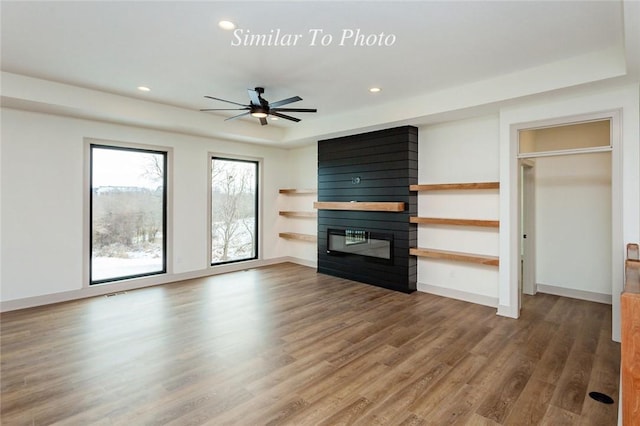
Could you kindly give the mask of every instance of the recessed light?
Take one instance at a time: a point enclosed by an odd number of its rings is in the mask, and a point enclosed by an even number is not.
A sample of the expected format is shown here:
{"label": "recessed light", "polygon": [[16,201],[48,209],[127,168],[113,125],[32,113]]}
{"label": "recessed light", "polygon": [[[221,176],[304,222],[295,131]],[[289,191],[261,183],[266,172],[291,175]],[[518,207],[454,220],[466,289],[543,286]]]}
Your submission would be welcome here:
{"label": "recessed light", "polygon": [[138,90],[144,92],[148,92],[152,90],[148,87],[144,86],[138,86],[137,88]]}
{"label": "recessed light", "polygon": [[372,93],[377,93],[381,91],[381,88],[377,87],[372,87],[368,90]]}
{"label": "recessed light", "polygon": [[220,20],[218,24],[220,28],[224,29],[225,30],[234,30],[236,27],[235,23],[232,22],[227,20]]}

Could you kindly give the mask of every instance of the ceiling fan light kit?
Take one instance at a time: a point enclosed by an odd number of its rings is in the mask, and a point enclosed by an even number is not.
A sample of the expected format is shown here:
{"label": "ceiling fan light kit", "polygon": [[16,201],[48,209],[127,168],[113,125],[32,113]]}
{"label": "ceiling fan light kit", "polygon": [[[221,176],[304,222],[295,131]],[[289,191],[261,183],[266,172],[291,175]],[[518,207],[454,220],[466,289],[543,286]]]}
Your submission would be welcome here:
{"label": "ceiling fan light kit", "polygon": [[199,110],[201,111],[247,111],[225,119],[227,121],[250,115],[260,120],[261,125],[268,125],[267,117],[274,119],[280,118],[296,122],[302,121],[292,116],[281,113],[284,112],[308,112],[315,113],[318,109],[302,108],[281,108],[282,106],[303,100],[298,96],[296,96],[271,103],[263,98],[264,88],[260,87],[253,89],[248,89],[248,93],[250,101],[250,104],[243,104],[223,99],[210,96],[204,96],[206,98],[236,105],[241,108],[209,108]]}

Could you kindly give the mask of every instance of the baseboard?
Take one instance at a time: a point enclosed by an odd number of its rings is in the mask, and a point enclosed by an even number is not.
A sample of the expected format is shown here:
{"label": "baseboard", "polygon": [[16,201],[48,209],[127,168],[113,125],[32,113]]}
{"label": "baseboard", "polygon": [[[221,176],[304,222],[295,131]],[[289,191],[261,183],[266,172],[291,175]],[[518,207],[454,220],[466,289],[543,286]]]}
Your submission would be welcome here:
{"label": "baseboard", "polygon": [[611,295],[581,290],[571,289],[549,285],[543,284],[537,284],[537,291],[541,293],[549,294],[583,300],[612,305],[612,297]]}
{"label": "baseboard", "polygon": [[0,302],[0,312],[4,312],[70,301],[80,299],[99,296],[112,293],[126,291],[167,284],[186,280],[210,276],[287,262],[299,263],[287,257],[277,257],[279,258],[253,260],[245,262],[227,264],[200,270],[126,280],[119,282],[91,286],[69,291],[25,298],[4,301]]}
{"label": "baseboard", "polygon": [[285,257],[284,256],[283,261],[294,263],[299,265],[304,266],[315,268],[317,268],[317,260],[313,260],[313,261],[310,260],[293,257]]}
{"label": "baseboard", "polygon": [[491,307],[496,308],[498,307],[498,298],[466,292],[464,291],[441,287],[418,282],[417,285],[417,291],[423,292],[436,295],[464,301]]}

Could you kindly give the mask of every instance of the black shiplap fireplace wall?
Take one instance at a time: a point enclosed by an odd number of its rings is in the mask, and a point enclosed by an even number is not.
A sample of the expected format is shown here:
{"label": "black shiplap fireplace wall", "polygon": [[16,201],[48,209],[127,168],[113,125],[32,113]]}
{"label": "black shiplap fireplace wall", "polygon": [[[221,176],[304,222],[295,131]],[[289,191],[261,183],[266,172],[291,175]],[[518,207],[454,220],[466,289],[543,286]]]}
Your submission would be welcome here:
{"label": "black shiplap fireplace wall", "polygon": [[[409,216],[417,216],[417,194],[409,191],[409,185],[418,183],[418,129],[410,125],[396,128],[319,141],[318,146],[318,201],[336,202],[405,202],[405,210],[400,212],[359,211],[345,210],[318,210],[318,272],[405,292],[415,291],[417,276],[416,258],[409,255],[409,248],[417,245],[417,225],[409,223]],[[327,229],[352,229],[393,234],[393,261],[387,263],[356,255],[333,255],[327,253]]]}

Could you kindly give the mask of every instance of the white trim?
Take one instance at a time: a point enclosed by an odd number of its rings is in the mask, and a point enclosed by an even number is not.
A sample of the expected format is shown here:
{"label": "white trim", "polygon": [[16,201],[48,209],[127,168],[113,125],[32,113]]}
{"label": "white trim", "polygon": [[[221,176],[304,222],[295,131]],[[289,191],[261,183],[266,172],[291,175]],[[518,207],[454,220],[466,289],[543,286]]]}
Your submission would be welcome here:
{"label": "white trim", "polygon": [[[520,161],[521,169],[519,175],[520,180],[518,187],[521,192],[518,217],[519,217],[519,229],[518,234],[520,246],[518,250],[521,254],[522,266],[518,277],[522,280],[521,290],[523,294],[535,295],[536,289],[536,234],[535,205],[536,201],[535,190],[535,161],[531,160],[523,159]],[[528,236],[525,242],[522,236],[526,233]]]}
{"label": "white trim", "polygon": [[[510,123],[506,149],[501,150],[501,217],[501,232],[506,234],[501,240],[501,273],[499,286],[500,300],[506,306],[505,302],[519,313],[518,292],[518,272],[520,268],[518,236],[517,234],[519,189],[510,183],[517,182],[518,142],[518,134],[520,130],[536,128],[543,125],[554,126],[565,124],[574,124],[595,119],[611,119],[610,137],[612,164],[611,188],[612,192],[611,208],[612,212],[612,269],[611,273],[612,285],[612,294],[617,294],[622,281],[621,269],[618,265],[623,265],[623,199],[622,176],[623,172],[622,151],[624,141],[622,135],[622,108],[613,108],[605,111],[578,114],[568,117],[558,117],[532,121]],[[615,297],[612,300],[612,335],[614,341],[620,341],[619,299]],[[503,223],[508,225],[508,229],[503,229]]]}
{"label": "white trim", "polygon": [[605,110],[601,111],[586,113],[577,115],[573,115],[534,120],[527,122],[526,130],[535,130],[551,128],[555,127],[580,124],[608,120],[611,116],[612,110]]}
{"label": "white trim", "polygon": [[417,284],[417,291],[454,299],[486,306],[494,308],[498,308],[498,298],[489,296],[481,295],[464,291],[436,286],[419,282]]}
{"label": "white trim", "polygon": [[289,258],[280,257],[266,260],[254,260],[221,265],[217,267],[169,275],[169,274],[130,279],[109,283],[94,285],[75,290],[0,302],[0,312],[4,312],[69,301],[104,295],[116,292],[129,291],[149,287],[168,284],[191,279],[211,276],[287,262],[299,263]]}
{"label": "white trim", "polygon": [[517,319],[519,318],[519,310],[514,307],[515,306],[498,305],[497,311],[497,315],[510,318]]}
{"label": "white trim", "polygon": [[[91,210],[90,201],[91,148],[92,144],[115,147],[157,151],[166,153],[166,185],[164,189],[166,193],[166,228],[163,237],[166,241],[165,265],[166,273],[156,275],[162,277],[173,275],[173,250],[174,242],[173,235],[174,231],[173,218],[173,147],[130,142],[116,141],[104,139],[85,137],[83,141],[84,145],[83,220],[83,247],[82,284],[83,288],[94,287],[101,284],[91,284],[90,269],[91,254],[90,249]],[[103,284],[112,286],[119,280]]]}
{"label": "white trim", "polygon": [[537,292],[542,293],[583,300],[611,305],[612,303],[612,296],[608,294],[599,293],[575,289],[565,288],[551,285],[541,284],[537,283]]}
{"label": "white trim", "polygon": [[[612,146],[602,146],[600,147],[582,148],[561,150],[526,153],[519,154],[516,158],[521,159],[543,157],[559,156],[583,154],[606,152],[612,152]],[[532,130],[530,129],[518,129],[521,130]]]}

